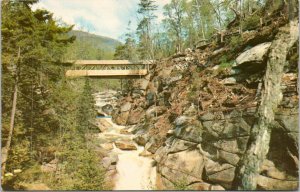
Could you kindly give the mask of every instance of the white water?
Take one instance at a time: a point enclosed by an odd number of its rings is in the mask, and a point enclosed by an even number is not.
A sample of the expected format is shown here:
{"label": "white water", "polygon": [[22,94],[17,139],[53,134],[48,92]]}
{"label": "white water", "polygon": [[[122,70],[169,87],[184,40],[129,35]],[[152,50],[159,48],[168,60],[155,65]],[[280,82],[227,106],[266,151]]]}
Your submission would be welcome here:
{"label": "white water", "polygon": [[117,170],[118,174],[116,178],[115,186],[114,190],[138,190],[153,189],[155,184],[156,172],[155,167],[152,167],[152,161],[150,158],[144,157],[139,156],[139,153],[143,151],[143,147],[139,147],[137,151],[123,151],[119,149],[115,148],[114,150],[120,154],[118,156],[119,160],[117,164]]}
{"label": "white water", "polygon": [[[119,159],[116,166],[117,174],[114,181],[115,185],[114,190],[149,190],[155,188],[156,172],[156,168],[152,166],[152,160],[151,158],[139,156],[139,155],[145,148],[137,145],[137,150],[127,151],[121,150],[114,145],[112,152],[117,154]],[[112,126],[105,131],[99,134],[99,138],[101,138],[108,142],[112,142],[120,138],[125,138],[132,139],[134,135],[128,135],[120,134],[120,130],[125,126],[119,126],[113,123],[108,117],[107,119],[102,119],[110,123]],[[106,97],[105,93],[100,93],[98,97],[96,95],[96,102],[98,107],[104,106],[106,104],[112,104],[108,98],[111,98],[112,94],[110,92]]]}

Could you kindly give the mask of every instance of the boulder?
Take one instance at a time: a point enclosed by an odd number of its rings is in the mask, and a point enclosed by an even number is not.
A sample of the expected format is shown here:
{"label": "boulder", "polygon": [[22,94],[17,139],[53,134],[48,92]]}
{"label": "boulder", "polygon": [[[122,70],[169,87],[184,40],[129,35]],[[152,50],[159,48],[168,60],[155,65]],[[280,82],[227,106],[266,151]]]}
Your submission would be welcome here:
{"label": "boulder", "polygon": [[134,125],[130,128],[130,132],[133,134],[137,134],[139,132],[146,133],[144,132],[148,131],[149,127],[151,126],[149,122],[144,122]]}
{"label": "boulder", "polygon": [[238,161],[239,163],[240,157],[236,154],[231,153],[221,150],[219,150],[219,155],[220,159],[221,159],[232,165],[237,165]]}
{"label": "boulder", "polygon": [[188,186],[188,188],[192,190],[205,191],[215,190],[217,191],[221,190],[225,190],[222,186],[218,185],[213,185],[208,183],[202,182],[196,182],[198,183],[194,183]]}
{"label": "boulder", "polygon": [[156,186],[157,190],[170,190],[174,188],[174,184],[166,178],[163,175],[158,172],[157,171],[156,178]]}
{"label": "boulder", "polygon": [[164,78],[168,78],[170,75],[174,67],[172,66],[168,67],[165,67],[161,70],[158,72],[158,76],[160,76]]}
{"label": "boulder", "polygon": [[115,141],[115,143],[116,147],[122,150],[137,150],[137,148],[134,143],[130,140],[117,140],[119,141]]}
{"label": "boulder", "polygon": [[223,163],[225,164],[221,164],[213,161],[209,159],[206,162],[205,167],[205,171],[206,175],[205,175],[209,182],[216,183],[227,189],[231,189],[231,186],[234,178],[235,168],[235,167],[229,164]]}
{"label": "boulder", "polygon": [[97,118],[96,120],[96,124],[101,131],[102,132],[103,132],[111,128],[112,126],[112,124],[105,119],[101,118]]}
{"label": "boulder", "polygon": [[58,161],[59,160],[55,159],[46,164],[43,164],[41,167],[41,171],[44,172],[52,172],[56,171],[57,167]]}
{"label": "boulder", "polygon": [[149,91],[146,96],[147,105],[150,106],[154,104],[155,102],[155,92]]}
{"label": "boulder", "polygon": [[183,115],[191,117],[194,117],[198,115],[198,111],[195,105],[192,103],[191,106],[188,107],[188,109],[184,110]]}
{"label": "boulder", "polygon": [[156,115],[159,116],[166,112],[167,110],[167,108],[163,106],[151,106],[148,110],[147,108],[146,114],[146,118],[150,119],[151,118],[156,117]]}
{"label": "boulder", "polygon": [[174,153],[182,151],[193,148],[193,147],[196,148],[197,144],[198,143],[195,143],[191,142],[178,139],[174,139],[169,149],[168,150],[169,153]]}
{"label": "boulder", "polygon": [[136,93],[132,93],[132,99],[137,99],[141,98],[141,95]]}
{"label": "boulder", "polygon": [[232,187],[232,183],[234,179],[235,171],[235,167],[233,167],[231,168],[222,170],[222,171],[214,173],[214,174],[208,176],[208,180],[214,183],[218,183],[219,184],[225,188],[227,189],[231,189]]}
{"label": "boulder", "polygon": [[255,46],[239,55],[236,59],[236,67],[242,67],[249,64],[249,65],[254,64],[262,64],[264,60],[264,57],[267,53],[270,46],[271,46],[271,42],[267,42]]}
{"label": "boulder", "polygon": [[138,123],[144,120],[145,114],[144,110],[141,108],[136,108],[138,109],[131,110],[128,118],[127,124],[129,125],[133,125]]}
{"label": "boulder", "polygon": [[240,151],[239,149],[237,140],[233,139],[229,140],[219,140],[218,142],[214,143],[214,146],[226,152],[233,153],[239,153]]}
{"label": "boulder", "polygon": [[282,180],[285,180],[287,177],[285,173],[286,172],[282,172],[278,170],[275,166],[275,164],[271,161],[267,159],[265,159],[262,164],[261,167],[260,172],[271,178]]}
{"label": "boulder", "polygon": [[131,108],[131,103],[129,102],[124,103],[120,108],[121,113],[122,112],[126,112],[130,110]]}
{"label": "boulder", "polygon": [[101,161],[102,165],[106,170],[111,164],[109,157],[104,157]]}
{"label": "boulder", "polygon": [[108,115],[111,115],[113,113],[113,109],[114,110],[112,105],[108,104],[105,105],[101,108],[104,113]]}
{"label": "boulder", "polygon": [[118,155],[115,153],[110,153],[110,155],[106,157],[102,158],[102,159],[101,161],[104,168],[107,169],[112,165],[116,165],[118,161]]}
{"label": "boulder", "polygon": [[200,120],[205,121],[209,121],[214,120],[215,117],[213,113],[209,112],[206,112],[208,113],[204,113],[201,117],[200,115]]}
{"label": "boulder", "polygon": [[129,115],[129,111],[125,112],[123,112],[117,115],[115,119],[115,122],[119,125],[126,125],[126,124],[128,120]]}
{"label": "boulder", "polygon": [[128,130],[128,128],[124,128],[120,130],[120,134],[124,134],[127,135],[131,134]]}
{"label": "boulder", "polygon": [[134,137],[133,139],[138,145],[145,146],[149,139],[149,135],[143,131],[139,131]]}
{"label": "boulder", "polygon": [[283,113],[281,114],[279,116],[279,114],[275,116],[275,120],[281,125],[282,125],[285,130],[285,131],[290,132],[296,132],[297,134],[298,130],[298,114],[292,115],[291,115],[288,113]]}
{"label": "boulder", "polygon": [[160,146],[161,145],[160,141],[157,137],[153,136],[153,138],[152,136],[147,144],[146,142],[145,149],[146,150],[154,154]]}
{"label": "boulder", "polygon": [[135,81],[133,86],[136,88],[143,90],[146,90],[148,86],[150,80],[149,79],[145,79],[141,78],[143,79],[139,79]]}
{"label": "boulder", "polygon": [[159,163],[161,161],[167,157],[167,152],[168,152],[166,147],[162,146],[161,147],[157,149],[156,154],[155,152],[154,160]]}
{"label": "boulder", "polygon": [[220,172],[227,169],[228,169],[235,167],[231,165],[226,163],[221,164],[221,163],[213,161],[214,160],[208,159],[205,164],[205,171],[207,178],[210,175]]}
{"label": "boulder", "polygon": [[257,180],[257,190],[285,190],[290,191],[299,189],[298,188],[299,184],[298,180],[293,181],[289,180],[283,180],[275,179],[260,175],[258,175]]}
{"label": "boulder", "polygon": [[193,182],[202,181],[202,174],[204,167],[204,161],[205,163],[204,157],[200,154],[198,150],[191,150],[193,151],[185,150],[187,151],[183,151],[176,153],[168,154],[166,158],[158,164],[158,169],[161,174],[169,180],[173,182],[177,182],[181,180],[185,180],[187,184],[189,184]]}
{"label": "boulder", "polygon": [[[204,121],[202,124],[205,129],[207,132],[215,137],[229,138],[245,136],[249,135],[251,127],[244,119],[240,117],[236,118],[237,117],[231,117],[227,115],[226,119],[221,118],[220,120],[216,119],[214,120]],[[214,118],[214,116],[209,117],[208,113],[205,118],[207,119]]]}
{"label": "boulder", "polygon": [[106,150],[110,151],[111,150],[113,149],[113,144],[111,143],[104,143],[99,145]]}
{"label": "boulder", "polygon": [[202,129],[203,129],[201,124],[198,120],[196,116],[194,117],[180,116],[175,120],[175,124],[176,126],[174,132],[175,137],[184,140],[197,143],[200,143],[202,140],[201,135],[202,137]]}
{"label": "boulder", "polygon": [[222,84],[227,85],[231,85],[236,84],[236,79],[233,77],[228,77],[230,78],[226,78],[221,81]]}
{"label": "boulder", "polygon": [[139,155],[139,156],[148,157],[154,155],[152,153],[147,151],[148,150],[143,150]]}
{"label": "boulder", "polygon": [[182,79],[183,76],[180,74],[179,75],[172,77],[171,76],[168,80],[167,78],[166,84],[169,85],[174,82],[178,81],[178,80]]}

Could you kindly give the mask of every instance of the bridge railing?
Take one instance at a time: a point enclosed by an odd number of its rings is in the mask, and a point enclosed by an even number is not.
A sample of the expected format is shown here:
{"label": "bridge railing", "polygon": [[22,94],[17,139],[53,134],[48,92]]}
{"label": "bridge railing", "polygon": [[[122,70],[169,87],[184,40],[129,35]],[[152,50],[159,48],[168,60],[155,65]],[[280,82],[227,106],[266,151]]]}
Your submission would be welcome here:
{"label": "bridge railing", "polygon": [[129,60],[77,60],[75,61],[67,61],[67,63],[69,63],[73,64],[72,69],[75,70],[134,70],[149,69],[149,65],[153,64],[154,61],[152,60],[131,61]]}
{"label": "bridge railing", "polygon": [[71,70],[67,70],[66,75],[67,77],[90,76],[106,77],[127,76],[142,76],[147,74],[149,70],[149,66],[153,64],[155,60],[143,60],[139,61],[121,60],[78,60],[72,61],[73,60],[65,62],[71,64],[72,64]]}

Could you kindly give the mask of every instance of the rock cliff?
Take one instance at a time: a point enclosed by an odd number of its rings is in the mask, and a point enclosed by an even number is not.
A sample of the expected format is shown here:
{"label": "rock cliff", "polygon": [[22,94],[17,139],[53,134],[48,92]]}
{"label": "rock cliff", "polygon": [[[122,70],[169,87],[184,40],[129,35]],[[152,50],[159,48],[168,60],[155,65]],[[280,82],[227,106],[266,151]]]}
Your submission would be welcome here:
{"label": "rock cliff", "polygon": [[[157,188],[162,189],[174,189],[178,185],[184,185],[189,189],[206,190],[239,189],[241,185],[246,186],[250,176],[253,180],[254,189],[269,190],[294,190],[298,188],[298,92],[297,88],[298,72],[298,35],[292,35],[298,27],[298,22],[294,23],[294,29],[290,21],[283,17],[277,17],[272,24],[262,26],[259,30],[247,31],[241,35],[232,33],[225,38],[224,42],[213,41],[193,49],[188,49],[183,53],[156,62],[151,68],[151,72],[145,77],[135,81],[132,89],[128,95],[121,98],[118,104],[117,111],[113,112],[114,121],[121,125],[135,125],[131,131],[135,136],[134,140],[140,145],[145,146],[146,154],[152,156],[156,162],[157,170]],[[278,53],[278,47],[280,43],[285,43],[285,52]],[[272,115],[263,113],[271,109]],[[253,151],[253,146],[262,152]],[[268,93],[281,95],[272,97]]]}

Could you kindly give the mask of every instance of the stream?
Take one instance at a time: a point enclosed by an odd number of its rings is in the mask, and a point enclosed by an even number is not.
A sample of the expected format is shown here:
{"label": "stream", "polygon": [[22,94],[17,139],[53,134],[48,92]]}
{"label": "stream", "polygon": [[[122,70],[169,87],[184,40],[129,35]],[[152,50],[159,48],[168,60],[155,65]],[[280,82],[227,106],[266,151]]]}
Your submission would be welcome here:
{"label": "stream", "polygon": [[[113,190],[147,190],[155,188],[156,174],[156,167],[152,165],[153,160],[149,157],[144,157],[139,155],[145,148],[137,145],[133,140],[134,135],[130,133],[120,133],[122,129],[126,129],[130,130],[131,127],[121,126],[117,125],[113,123],[111,118],[102,118],[97,120],[102,124],[98,126],[106,127],[102,131],[98,136],[102,144],[106,145],[108,144],[113,146],[109,153],[116,155],[118,160],[116,164],[116,174],[113,181],[114,185]],[[111,105],[115,107],[117,98],[115,96],[117,92],[109,90],[111,91],[101,92],[94,94],[97,109],[101,111],[102,114],[107,115],[100,109],[107,104]],[[136,150],[123,150],[117,147],[115,143],[117,141],[128,141],[135,146]]]}

